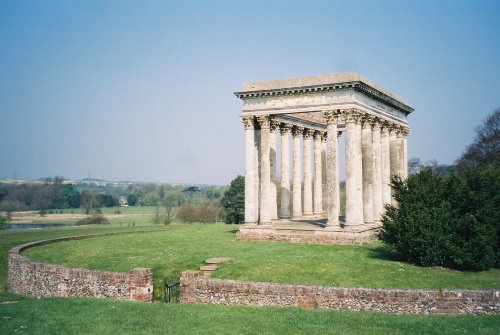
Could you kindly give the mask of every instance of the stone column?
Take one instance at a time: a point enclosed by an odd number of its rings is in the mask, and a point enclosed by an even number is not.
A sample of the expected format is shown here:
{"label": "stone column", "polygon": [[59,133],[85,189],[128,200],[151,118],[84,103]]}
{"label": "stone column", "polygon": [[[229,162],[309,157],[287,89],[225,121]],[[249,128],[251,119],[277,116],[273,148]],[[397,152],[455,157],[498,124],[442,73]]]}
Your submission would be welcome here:
{"label": "stone column", "polygon": [[261,162],[260,185],[260,224],[265,225],[271,224],[271,205],[270,182],[271,184],[270,175],[270,147],[269,143],[270,133],[270,117],[267,115],[257,117],[261,130],[261,141],[260,146],[261,150]]}
{"label": "stone column", "polygon": [[374,223],[380,224],[381,216],[383,212],[383,197],[382,174],[382,160],[381,137],[381,125],[379,120],[375,119],[373,122],[372,143],[373,149],[372,153],[373,171],[373,191]]}
{"label": "stone column", "polygon": [[327,123],[326,152],[326,168],[327,190],[326,194],[327,200],[327,226],[335,227],[339,225],[339,220],[338,191],[339,187],[338,170],[338,148],[337,125],[340,112],[338,111],[328,111],[323,114]]}
{"label": "stone column", "polygon": [[398,139],[397,138],[398,129],[396,125],[392,124],[389,129],[389,133],[390,153],[390,165],[391,177],[399,174],[399,167],[400,163],[399,158]]}
{"label": "stone column", "polygon": [[272,119],[270,125],[270,136],[269,140],[270,150],[270,193],[271,217],[273,221],[278,219],[277,187],[276,178],[276,129],[280,123]]}
{"label": "stone column", "polygon": [[326,159],[326,137],[327,139],[326,133],[323,133],[321,137],[321,155],[322,177],[322,204],[323,214],[326,215],[327,203],[327,198],[326,193],[327,195],[327,188]]}
{"label": "stone column", "polygon": [[313,201],[313,211],[316,216],[320,216],[323,212],[323,208],[322,204],[323,200],[322,189],[322,156],[321,158],[322,150],[322,133],[317,130],[314,134],[314,179],[313,190],[314,194]]}
{"label": "stone column", "polygon": [[389,129],[389,123],[383,121],[381,129],[381,158],[382,180],[382,184],[383,204],[391,204],[391,198],[390,175],[390,152]]}
{"label": "stone column", "polygon": [[291,130],[292,126],[287,124],[281,124],[280,128],[281,138],[281,171],[280,194],[280,218],[284,219],[288,219],[291,217],[290,194],[290,186],[289,163],[289,157],[290,153],[289,146],[289,134]]}
{"label": "stone column", "polygon": [[342,135],[342,131],[338,131],[337,134],[336,150],[337,154],[336,170],[336,174],[338,181],[337,185],[335,198],[336,200],[336,207],[338,210],[339,216],[340,214],[340,183],[339,164],[338,158],[339,156],[339,146],[338,141],[341,135]]}
{"label": "stone column", "polygon": [[[398,140],[398,136],[399,128],[394,124],[392,124],[389,129],[390,133],[389,132],[390,155],[390,167],[391,175],[390,173],[391,178],[395,176],[399,176],[400,170],[400,164]],[[395,207],[396,203],[392,189],[391,190],[391,204]]]}
{"label": "stone column", "polygon": [[301,172],[300,168],[301,164],[300,153],[300,143],[303,133],[304,127],[294,126],[292,130],[293,144],[292,152],[293,160],[293,165],[292,206],[292,219],[298,219],[302,218],[302,201],[301,178]]}
{"label": "stone column", "polygon": [[256,189],[256,181],[257,169],[255,165],[255,158],[257,154],[257,151],[255,147],[255,135],[254,116],[243,116],[242,118],[245,129],[245,223],[256,223],[258,220],[258,202],[256,201],[258,193]]}
{"label": "stone column", "polygon": [[360,125],[360,113],[354,110],[349,110],[345,112],[346,126],[345,163],[346,161],[346,226],[355,225],[363,224],[363,206],[362,183],[362,159]]}
{"label": "stone column", "polygon": [[304,193],[303,198],[303,216],[313,216],[313,207],[312,184],[312,177],[311,154],[311,147],[314,130],[307,129],[304,131],[304,135],[303,146],[304,146],[303,153],[303,160],[304,176],[303,181],[304,185],[303,190]]}
{"label": "stone column", "polygon": [[363,204],[363,221],[367,224],[371,224],[374,222],[373,185],[373,162],[372,157],[373,153],[372,138],[372,127],[373,117],[366,115],[362,117],[362,182]]}
{"label": "stone column", "polygon": [[402,131],[403,137],[403,178],[405,178],[405,180],[408,176],[408,161],[407,142],[407,137],[409,133],[409,128],[407,127],[403,127]]}
{"label": "stone column", "polygon": [[398,159],[398,175],[402,178],[404,179],[404,167],[406,163],[404,159],[404,144],[403,127],[399,126],[396,133],[397,135],[397,139]]}

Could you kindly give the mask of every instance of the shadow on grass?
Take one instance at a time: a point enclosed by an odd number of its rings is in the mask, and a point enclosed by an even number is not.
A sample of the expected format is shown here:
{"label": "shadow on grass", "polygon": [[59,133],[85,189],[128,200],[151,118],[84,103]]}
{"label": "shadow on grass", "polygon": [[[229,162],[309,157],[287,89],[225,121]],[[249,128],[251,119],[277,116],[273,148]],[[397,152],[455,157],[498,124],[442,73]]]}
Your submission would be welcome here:
{"label": "shadow on grass", "polygon": [[238,229],[233,229],[235,230],[230,230],[225,233],[227,233],[235,235],[238,231]]}
{"label": "shadow on grass", "polygon": [[368,257],[392,261],[399,261],[396,256],[387,245],[378,245],[369,249],[368,256]]}

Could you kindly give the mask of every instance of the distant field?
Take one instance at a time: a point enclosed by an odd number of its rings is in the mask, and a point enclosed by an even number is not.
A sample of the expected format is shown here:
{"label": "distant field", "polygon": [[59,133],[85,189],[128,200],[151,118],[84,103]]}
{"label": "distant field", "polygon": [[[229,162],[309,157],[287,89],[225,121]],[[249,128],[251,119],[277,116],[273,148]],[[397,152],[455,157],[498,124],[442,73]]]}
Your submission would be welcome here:
{"label": "distant field", "polygon": [[[17,224],[28,223],[32,224],[43,223],[43,224],[54,223],[74,224],[79,220],[86,217],[84,209],[79,208],[77,209],[61,209],[47,210],[43,215],[38,211],[14,212],[12,214],[12,218],[8,223]],[[134,223],[140,225],[144,225],[149,224],[150,219],[155,207],[147,206],[138,206],[136,207],[118,207],[102,208],[101,210],[102,214],[108,218],[112,224],[130,224]]]}
{"label": "distant field", "polygon": [[0,179],[0,183],[9,184],[42,184],[45,182],[43,181],[38,180],[20,179],[16,179],[9,178],[5,179]]}

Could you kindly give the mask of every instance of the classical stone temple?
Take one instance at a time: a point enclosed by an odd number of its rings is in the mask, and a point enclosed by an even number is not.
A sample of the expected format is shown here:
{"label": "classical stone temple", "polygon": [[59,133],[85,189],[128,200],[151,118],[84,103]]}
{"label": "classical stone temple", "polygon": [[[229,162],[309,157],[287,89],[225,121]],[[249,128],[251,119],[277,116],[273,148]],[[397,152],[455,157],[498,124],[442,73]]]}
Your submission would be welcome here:
{"label": "classical stone temple", "polygon": [[[273,239],[300,242],[357,244],[373,236],[379,226],[385,203],[391,203],[390,177],[396,174],[404,178],[407,174],[407,137],[409,130],[407,117],[413,110],[404,100],[355,73],[349,72],[291,79],[246,83],[243,91],[234,94],[244,102],[242,118],[245,130],[245,223],[239,228],[238,237],[249,239]],[[346,196],[345,217],[340,217],[339,174],[339,138],[345,136],[345,168]]]}

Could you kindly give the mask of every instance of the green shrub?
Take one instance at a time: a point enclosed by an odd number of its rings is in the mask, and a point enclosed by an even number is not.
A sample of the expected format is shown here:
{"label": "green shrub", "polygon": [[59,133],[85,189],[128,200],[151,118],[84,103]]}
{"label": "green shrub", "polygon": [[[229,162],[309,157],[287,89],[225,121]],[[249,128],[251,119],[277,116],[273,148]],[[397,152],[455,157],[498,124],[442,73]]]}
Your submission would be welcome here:
{"label": "green shrub", "polygon": [[109,220],[103,216],[101,215],[94,215],[80,220],[75,223],[75,225],[96,225],[109,224]]}
{"label": "green shrub", "polygon": [[1,214],[0,215],[0,229],[3,229],[7,221],[7,218]]}
{"label": "green shrub", "polygon": [[462,176],[445,176],[426,168],[418,174],[410,175],[406,181],[396,178],[392,180],[392,187],[398,206],[386,206],[386,212],[382,219],[383,225],[378,237],[392,247],[398,256],[402,259],[415,264],[425,266],[439,266],[463,270],[485,270],[495,266],[499,259],[500,207],[500,198],[498,194],[500,187],[500,170],[481,171],[477,170],[469,170]]}
{"label": "green shrub", "polygon": [[120,209],[116,209],[115,211],[114,209],[114,214],[117,215],[121,214],[121,210]]}
{"label": "green shrub", "polygon": [[225,223],[230,224],[239,224],[244,222],[245,216],[244,212],[245,210],[245,180],[243,176],[238,176],[232,180],[229,189],[225,193],[222,199],[221,198],[221,203],[224,209],[226,214],[225,219]]}

